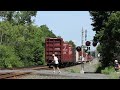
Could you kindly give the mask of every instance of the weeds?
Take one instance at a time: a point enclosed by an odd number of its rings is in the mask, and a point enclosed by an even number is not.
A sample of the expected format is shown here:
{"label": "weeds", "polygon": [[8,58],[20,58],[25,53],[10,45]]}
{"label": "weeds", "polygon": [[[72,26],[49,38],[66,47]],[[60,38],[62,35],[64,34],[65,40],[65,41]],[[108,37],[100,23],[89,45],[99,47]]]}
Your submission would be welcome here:
{"label": "weeds", "polygon": [[70,68],[66,69],[67,72],[76,73],[80,73],[80,68],[76,67],[77,68]]}

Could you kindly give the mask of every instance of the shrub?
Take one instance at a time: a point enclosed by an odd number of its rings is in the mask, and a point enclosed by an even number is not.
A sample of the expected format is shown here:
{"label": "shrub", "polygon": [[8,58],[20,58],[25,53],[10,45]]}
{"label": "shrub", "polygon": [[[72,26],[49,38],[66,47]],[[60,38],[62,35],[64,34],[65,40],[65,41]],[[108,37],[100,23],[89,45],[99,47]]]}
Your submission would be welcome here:
{"label": "shrub", "polygon": [[101,73],[105,74],[109,74],[113,72],[115,72],[115,70],[113,66],[108,66],[110,67],[107,67],[103,70],[101,70]]}
{"label": "shrub", "polygon": [[0,45],[0,58],[1,56],[0,61],[0,67],[5,68],[10,68],[17,67],[21,67],[25,65],[20,61],[20,59],[15,53],[14,49],[12,47],[3,45]]}

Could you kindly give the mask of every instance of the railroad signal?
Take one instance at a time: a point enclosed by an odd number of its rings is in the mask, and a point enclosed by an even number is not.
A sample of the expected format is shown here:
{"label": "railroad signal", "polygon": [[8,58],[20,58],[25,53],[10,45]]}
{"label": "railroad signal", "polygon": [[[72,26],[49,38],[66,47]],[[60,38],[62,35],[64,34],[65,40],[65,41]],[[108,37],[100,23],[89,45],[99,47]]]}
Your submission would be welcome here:
{"label": "railroad signal", "polygon": [[84,49],[86,53],[87,52],[90,51],[90,47],[88,47]]}
{"label": "railroad signal", "polygon": [[90,55],[90,51],[89,50],[88,55]]}
{"label": "railroad signal", "polygon": [[77,46],[76,49],[78,52],[81,51],[81,47],[79,46]]}
{"label": "railroad signal", "polygon": [[86,41],[85,45],[86,43],[86,46],[90,46],[91,42],[90,41]]}
{"label": "railroad signal", "polygon": [[92,43],[94,47],[97,45],[97,42],[93,41],[93,43]]}
{"label": "railroad signal", "polygon": [[84,51],[87,52],[88,51],[88,47],[84,48]]}
{"label": "railroad signal", "polygon": [[88,47],[88,50],[90,50],[90,47]]}

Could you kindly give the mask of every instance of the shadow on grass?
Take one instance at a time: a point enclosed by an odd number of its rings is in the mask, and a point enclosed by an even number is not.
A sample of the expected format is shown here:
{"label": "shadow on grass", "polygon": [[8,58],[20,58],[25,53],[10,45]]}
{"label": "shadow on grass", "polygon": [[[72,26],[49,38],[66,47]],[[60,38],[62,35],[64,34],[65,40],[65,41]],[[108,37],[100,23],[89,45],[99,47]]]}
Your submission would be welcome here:
{"label": "shadow on grass", "polygon": [[98,67],[96,71],[94,72],[97,73],[102,73],[100,72],[106,68],[103,67]]}
{"label": "shadow on grass", "polygon": [[86,74],[95,74],[97,72],[83,72]]}

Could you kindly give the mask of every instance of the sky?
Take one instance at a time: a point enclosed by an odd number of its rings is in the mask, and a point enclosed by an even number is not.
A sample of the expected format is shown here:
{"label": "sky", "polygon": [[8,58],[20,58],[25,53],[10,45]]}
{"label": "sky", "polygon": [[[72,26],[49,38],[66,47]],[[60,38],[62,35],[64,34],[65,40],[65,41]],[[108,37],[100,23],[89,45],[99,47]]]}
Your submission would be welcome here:
{"label": "sky", "polygon": [[[35,25],[39,26],[43,25],[47,25],[47,26],[56,36],[60,36],[65,40],[63,41],[67,41],[72,40],[75,44],[77,46],[81,46],[81,37],[82,33],[81,32],[83,27],[83,30],[87,30],[87,39],[88,41],[93,39],[93,37],[95,34],[95,33],[92,29],[93,27],[91,26],[92,20],[90,19],[91,17],[88,11],[39,11],[38,10],[37,15],[35,18]],[[91,50],[95,50],[95,46],[94,48],[91,44]],[[85,42],[85,36],[84,38],[84,44]]]}

